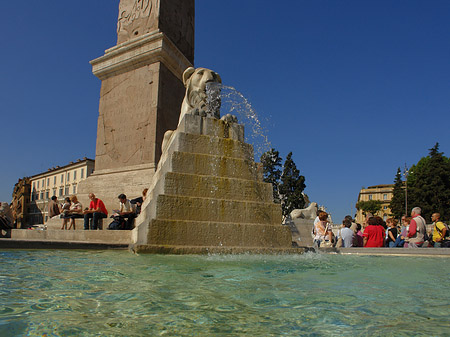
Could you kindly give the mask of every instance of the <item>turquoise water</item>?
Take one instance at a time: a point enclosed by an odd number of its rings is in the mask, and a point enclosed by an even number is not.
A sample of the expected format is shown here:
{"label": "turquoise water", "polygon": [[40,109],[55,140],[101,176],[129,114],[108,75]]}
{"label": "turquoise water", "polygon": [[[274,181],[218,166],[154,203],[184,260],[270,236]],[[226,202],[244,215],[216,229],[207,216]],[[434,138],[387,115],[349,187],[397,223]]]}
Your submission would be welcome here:
{"label": "turquoise water", "polygon": [[435,258],[348,256],[317,254],[286,256],[244,255],[188,256],[134,255],[125,251],[34,251],[10,250],[0,252],[0,336],[262,336],[450,336],[449,276],[448,259]]}

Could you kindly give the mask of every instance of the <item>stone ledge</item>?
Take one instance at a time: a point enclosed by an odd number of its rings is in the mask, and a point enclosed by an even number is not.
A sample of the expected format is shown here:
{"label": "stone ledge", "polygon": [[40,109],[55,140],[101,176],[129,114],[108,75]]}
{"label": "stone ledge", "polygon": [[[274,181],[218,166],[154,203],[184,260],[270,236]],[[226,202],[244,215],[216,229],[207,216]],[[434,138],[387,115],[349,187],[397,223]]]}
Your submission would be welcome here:
{"label": "stone ledge", "polygon": [[305,252],[306,248],[281,248],[259,247],[223,247],[201,246],[182,246],[160,245],[130,245],[129,249],[136,254],[142,254],[146,253],[151,254],[171,254],[178,255],[185,254],[198,255],[221,254],[267,254],[274,255],[281,254],[279,255],[301,254]]}
{"label": "stone ledge", "polygon": [[129,244],[98,243],[89,242],[67,241],[49,240],[45,241],[39,240],[26,240],[4,239],[0,239],[0,249],[69,249],[92,250],[122,250],[129,249]]}

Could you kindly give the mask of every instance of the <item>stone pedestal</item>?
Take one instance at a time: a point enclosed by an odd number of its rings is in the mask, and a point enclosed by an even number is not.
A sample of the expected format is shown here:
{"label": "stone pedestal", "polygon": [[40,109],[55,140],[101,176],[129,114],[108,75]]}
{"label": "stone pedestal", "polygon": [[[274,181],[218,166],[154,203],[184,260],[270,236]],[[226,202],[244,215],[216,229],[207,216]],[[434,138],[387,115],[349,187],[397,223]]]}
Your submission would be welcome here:
{"label": "stone pedestal", "polygon": [[306,219],[296,218],[297,219],[290,220],[287,224],[291,230],[292,236],[292,241],[296,243],[300,247],[313,247],[312,229],[314,224],[314,220],[310,219]]}
{"label": "stone pedestal", "polygon": [[288,227],[281,225],[281,206],[272,202],[272,185],[263,182],[253,158],[253,149],[251,145],[244,143],[244,128],[238,124],[228,124],[221,120],[190,115],[185,115],[178,128],[173,134],[161,159],[149,190],[148,198],[143,205],[141,214],[136,221],[137,226],[133,231],[134,250],[138,252],[155,251],[155,247],[177,250],[181,247],[193,247],[200,249],[211,247],[227,250],[234,248],[253,250],[262,248],[273,249],[285,249],[291,247],[291,234]]}
{"label": "stone pedestal", "polygon": [[117,196],[122,192],[131,198],[140,196],[143,189],[148,186],[154,173],[161,154],[161,146],[165,130],[176,128],[185,91],[182,81],[183,71],[192,65],[194,56],[194,0],[121,0],[119,7],[118,30],[118,45],[105,51],[105,55],[92,61],[93,73],[102,81],[100,97],[94,174],[78,185],[79,200],[87,206],[89,201],[87,195],[91,192],[103,200],[109,210],[117,208]]}

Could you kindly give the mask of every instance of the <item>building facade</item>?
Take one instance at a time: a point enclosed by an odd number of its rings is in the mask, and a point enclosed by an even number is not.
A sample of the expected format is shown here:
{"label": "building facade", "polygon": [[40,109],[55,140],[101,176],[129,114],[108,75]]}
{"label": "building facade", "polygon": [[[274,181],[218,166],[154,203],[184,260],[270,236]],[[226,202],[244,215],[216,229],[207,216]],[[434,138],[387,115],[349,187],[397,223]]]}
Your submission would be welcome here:
{"label": "building facade", "polygon": [[52,196],[57,196],[59,204],[63,202],[64,198],[77,193],[78,183],[92,174],[95,166],[95,161],[85,157],[62,167],[58,166],[50,169],[46,172],[37,174],[30,178],[31,191],[28,212],[28,217],[29,225],[42,224],[48,220],[48,204]]}
{"label": "building facade", "polygon": [[[376,215],[382,217],[384,221],[390,216],[391,212],[390,205],[393,195],[393,190],[394,184],[386,184],[382,185],[369,186],[368,188],[362,188],[359,193],[358,202],[363,201],[368,201],[372,200],[381,202],[381,209]],[[365,216],[362,210],[358,209],[356,216],[356,222],[362,224],[365,220]]]}

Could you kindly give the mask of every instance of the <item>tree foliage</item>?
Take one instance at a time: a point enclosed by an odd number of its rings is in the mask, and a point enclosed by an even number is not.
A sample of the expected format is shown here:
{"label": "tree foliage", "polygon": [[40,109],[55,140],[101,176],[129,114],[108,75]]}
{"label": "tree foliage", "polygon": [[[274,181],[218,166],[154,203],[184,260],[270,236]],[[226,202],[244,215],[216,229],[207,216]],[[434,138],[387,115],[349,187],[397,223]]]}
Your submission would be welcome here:
{"label": "tree foliage", "polygon": [[404,184],[402,180],[401,168],[398,168],[394,181],[393,196],[390,202],[390,207],[392,215],[396,218],[400,218],[405,212],[405,193]]}
{"label": "tree foliage", "polygon": [[305,201],[302,193],[306,186],[305,183],[305,177],[301,175],[299,170],[297,168],[295,163],[292,158],[292,151],[287,156],[283,167],[283,171],[281,177],[281,182],[279,185],[279,191],[281,199],[282,209],[283,216],[287,216],[295,209],[302,209],[305,205]]}
{"label": "tree foliage", "polygon": [[439,143],[436,143],[434,147],[429,150],[429,155],[420,159],[418,163],[410,168],[407,180],[408,192],[408,206],[409,210],[417,206],[422,209],[422,215],[427,221],[430,221],[431,215],[436,212],[441,213],[441,219],[450,220],[450,160],[439,151]]}
{"label": "tree foliage", "polygon": [[381,210],[382,206],[382,202],[378,200],[370,200],[368,201],[361,201],[357,202],[356,207],[358,210],[362,210],[364,214],[370,213],[373,215],[374,215],[379,211]]}
{"label": "tree foliage", "polygon": [[272,148],[271,150],[266,152],[262,154],[261,158],[261,162],[263,167],[263,174],[264,176],[263,181],[272,184],[273,192],[273,199],[275,203],[280,203],[280,198],[278,188],[280,182],[282,170],[281,172],[282,160],[279,154],[279,152]]}

